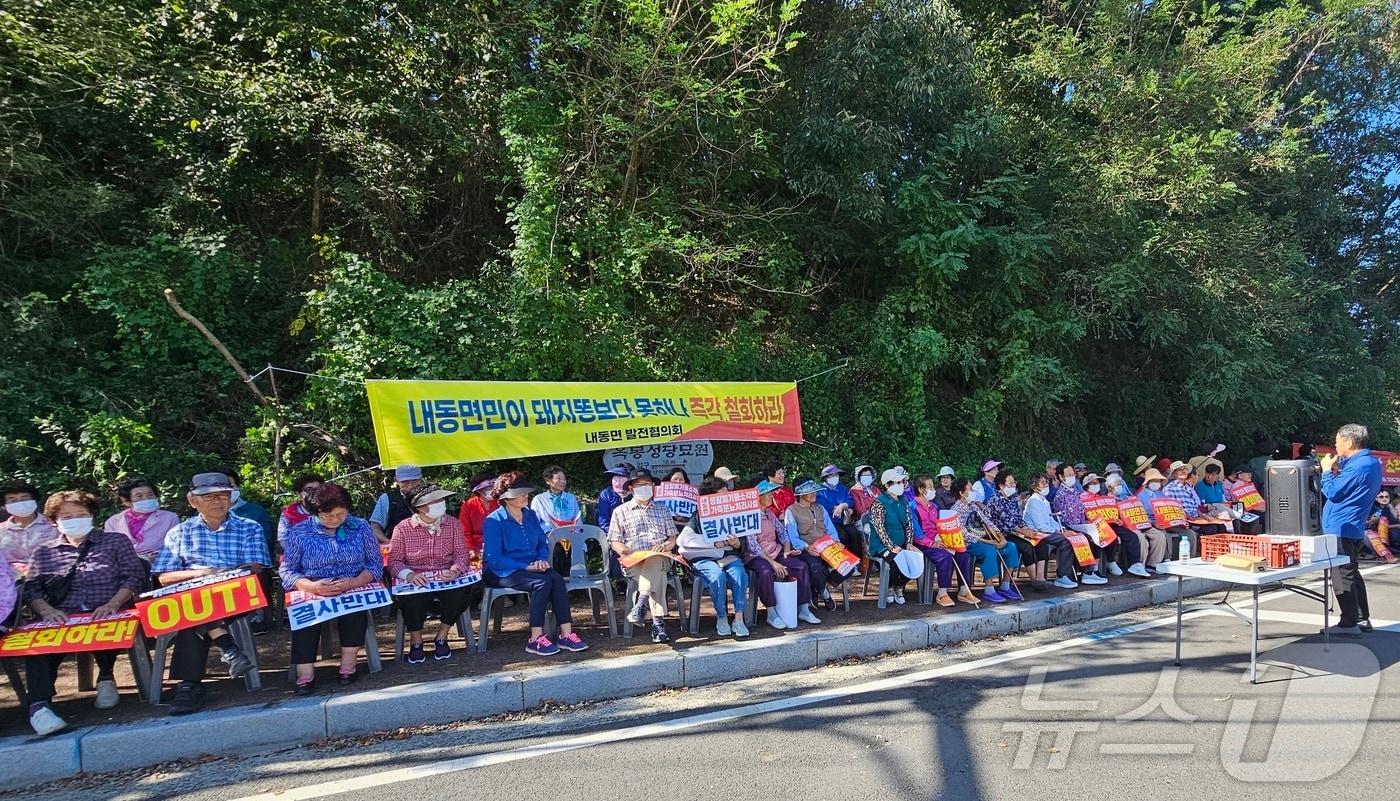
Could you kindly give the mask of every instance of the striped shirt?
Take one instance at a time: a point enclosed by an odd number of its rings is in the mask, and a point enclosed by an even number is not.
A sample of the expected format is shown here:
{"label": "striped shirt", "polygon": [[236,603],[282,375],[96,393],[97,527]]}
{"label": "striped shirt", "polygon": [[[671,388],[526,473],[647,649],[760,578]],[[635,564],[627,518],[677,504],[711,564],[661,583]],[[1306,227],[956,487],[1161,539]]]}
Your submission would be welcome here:
{"label": "striped shirt", "polygon": [[461,522],[450,515],[440,518],[436,531],[421,522],[416,515],[399,523],[394,529],[390,547],[389,568],[391,576],[398,577],[406,570],[419,573],[444,571],[450,569],[462,573],[467,573],[471,566],[470,551],[467,544]]}
{"label": "striped shirt", "polygon": [[196,514],[182,522],[167,533],[163,547],[152,565],[151,571],[156,574],[193,569],[224,569],[250,564],[270,566],[271,562],[262,526],[255,521],[231,514],[215,529],[209,528],[201,515]]}
{"label": "striped shirt", "polygon": [[632,550],[651,550],[662,543],[677,536],[678,532],[669,510],[659,504],[653,502],[644,507],[634,499],[625,503],[613,512],[610,523],[609,542],[620,542]]}
{"label": "striped shirt", "polygon": [[284,555],[279,572],[284,588],[292,590],[300,579],[325,580],[352,578],[366,571],[377,579],[382,575],[383,563],[377,539],[367,521],[350,515],[335,533],[327,533],[317,518],[311,518],[288,530],[284,544]]}

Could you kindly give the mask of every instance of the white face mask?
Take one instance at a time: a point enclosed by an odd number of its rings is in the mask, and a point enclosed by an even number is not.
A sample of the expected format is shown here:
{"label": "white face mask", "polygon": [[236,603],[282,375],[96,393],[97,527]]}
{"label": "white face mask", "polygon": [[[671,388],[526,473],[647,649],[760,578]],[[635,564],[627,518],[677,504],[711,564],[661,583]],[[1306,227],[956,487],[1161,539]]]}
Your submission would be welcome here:
{"label": "white face mask", "polygon": [[873,475],[867,475],[860,476],[859,481],[860,485],[865,488],[873,487],[874,479]]}
{"label": "white face mask", "polygon": [[1049,493],[1049,487],[1043,487],[1035,491],[1040,497],[1047,497]]}
{"label": "white face mask", "polygon": [[649,484],[643,484],[633,487],[633,497],[639,500],[648,501],[653,497],[654,491],[654,486]]}
{"label": "white face mask", "polygon": [[1075,486],[1077,482],[1076,477],[1072,476],[1062,479],[1061,483],[1063,487],[1071,488]]}
{"label": "white face mask", "polygon": [[5,504],[5,510],[11,515],[17,517],[28,517],[34,515],[37,510],[37,502],[34,500],[25,500]]}
{"label": "white face mask", "polygon": [[85,539],[93,527],[93,518],[88,517],[57,520],[56,525],[60,533],[71,539],[78,540]]}
{"label": "white face mask", "polygon": [[230,507],[236,506],[240,502],[241,494],[239,490],[235,488],[230,492]]}
{"label": "white face mask", "polygon": [[905,488],[904,484],[900,481],[889,486],[887,490],[890,495],[897,497],[903,495]]}
{"label": "white face mask", "polygon": [[428,505],[426,513],[426,517],[431,520],[436,520],[445,516],[447,506],[445,501],[438,501]]}
{"label": "white face mask", "polygon": [[825,479],[825,484],[830,487],[837,487],[840,483],[840,475],[834,475]]}
{"label": "white face mask", "polygon": [[1016,494],[1017,490],[1016,486],[1004,486],[1001,490],[1002,495],[1005,497],[1010,497]]}
{"label": "white face mask", "polygon": [[1160,491],[1162,487],[1162,483],[1158,481],[1153,481],[1148,484],[1149,489],[1153,491]]}
{"label": "white face mask", "polygon": [[159,499],[145,499],[131,503],[133,511],[143,514],[149,514],[159,509],[160,502]]}
{"label": "white face mask", "polygon": [[932,501],[936,495],[936,491],[932,489],[924,489],[921,494],[923,498],[927,501]]}
{"label": "white face mask", "polygon": [[1100,488],[1100,484],[1094,483],[1086,486],[1087,491],[1093,494],[1098,494]]}

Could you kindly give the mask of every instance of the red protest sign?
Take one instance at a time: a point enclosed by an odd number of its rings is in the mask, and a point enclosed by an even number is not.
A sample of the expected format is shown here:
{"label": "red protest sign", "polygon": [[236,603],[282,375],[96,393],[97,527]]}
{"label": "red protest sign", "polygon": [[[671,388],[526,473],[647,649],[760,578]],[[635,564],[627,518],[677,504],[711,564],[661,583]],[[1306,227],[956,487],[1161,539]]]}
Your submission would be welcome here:
{"label": "red protest sign", "polygon": [[1093,553],[1086,535],[1077,531],[1065,530],[1065,536],[1072,545],[1076,560],[1081,567],[1087,567],[1096,563],[1096,558]]}
{"label": "red protest sign", "polygon": [[1179,502],[1163,497],[1152,499],[1151,504],[1154,521],[1157,527],[1163,529],[1175,527],[1183,527],[1187,525],[1187,519],[1185,511]]}
{"label": "red protest sign", "polygon": [[200,579],[180,583],[144,596],[137,604],[137,612],[146,635],[154,637],[245,614],[267,606],[267,600],[256,576],[246,571],[238,571],[244,573],[210,583]]}
{"label": "red protest sign", "polygon": [[962,553],[967,550],[965,538],[957,513],[950,511],[942,511],[940,515],[937,524],[939,539],[946,548],[957,553]]}
{"label": "red protest sign", "polygon": [[1147,511],[1140,501],[1135,496],[1130,496],[1117,503],[1120,520],[1126,527],[1138,530],[1144,530],[1152,526]]}
{"label": "red protest sign", "polygon": [[1091,522],[1105,521],[1111,525],[1119,522],[1118,504],[1112,496],[1101,496],[1093,493],[1083,492],[1081,496],[1081,501],[1084,507],[1087,520]]}
{"label": "red protest sign", "polygon": [[1265,502],[1255,485],[1251,482],[1242,482],[1232,488],[1230,495],[1234,502],[1241,503],[1247,511],[1253,512],[1265,509]]}
{"label": "red protest sign", "polygon": [[112,617],[96,620],[89,615],[74,615],[61,624],[38,621],[18,627],[0,641],[0,657],[18,657],[109,650],[123,650],[131,647],[137,633],[138,617],[134,610],[126,610]]}

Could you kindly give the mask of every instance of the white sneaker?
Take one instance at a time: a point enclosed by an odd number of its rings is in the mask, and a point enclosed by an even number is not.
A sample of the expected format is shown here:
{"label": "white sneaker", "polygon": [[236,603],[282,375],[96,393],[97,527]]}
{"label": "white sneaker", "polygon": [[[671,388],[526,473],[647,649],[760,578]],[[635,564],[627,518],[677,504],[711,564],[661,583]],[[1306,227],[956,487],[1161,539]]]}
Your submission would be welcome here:
{"label": "white sneaker", "polygon": [[729,623],[725,617],[721,616],[717,621],[716,632],[718,636],[725,637],[729,636],[733,633]]}
{"label": "white sneaker", "polygon": [[34,731],[41,736],[47,736],[64,729],[68,724],[48,706],[43,706],[29,716],[30,724]]}
{"label": "white sneaker", "polygon": [[894,602],[899,605],[904,605],[906,602],[906,598],[903,592],[894,595]]}
{"label": "white sneaker", "polygon": [[771,608],[767,610],[767,621],[770,626],[776,629],[785,630],[788,626],[775,609]]}
{"label": "white sneaker", "polygon": [[887,605],[890,604],[896,603],[896,596],[892,593],[886,595],[886,601]]}
{"label": "white sneaker", "polygon": [[1146,578],[1151,576],[1143,564],[1139,562],[1134,564],[1129,567],[1127,572],[1135,576]]}
{"label": "white sneaker", "polygon": [[743,619],[742,615],[736,615],[732,624],[732,632],[735,637],[747,637],[750,633]]}
{"label": "white sneaker", "polygon": [[1072,579],[1062,575],[1053,582],[1054,586],[1064,589],[1074,589],[1078,587],[1078,584]]}
{"label": "white sneaker", "polygon": [[114,681],[110,680],[97,681],[96,691],[95,708],[100,710],[104,710],[114,708],[119,703],[119,694]]}
{"label": "white sneaker", "polygon": [[1110,561],[1108,567],[1109,573],[1114,576],[1119,576],[1123,575],[1123,571],[1119,564],[1115,561]]}
{"label": "white sneaker", "polygon": [[823,621],[816,617],[809,606],[803,605],[800,609],[798,616],[799,620],[811,624],[819,624]]}
{"label": "white sneaker", "polygon": [[1085,584],[1096,585],[1108,584],[1108,579],[1095,573],[1085,573],[1082,577],[1081,581]]}

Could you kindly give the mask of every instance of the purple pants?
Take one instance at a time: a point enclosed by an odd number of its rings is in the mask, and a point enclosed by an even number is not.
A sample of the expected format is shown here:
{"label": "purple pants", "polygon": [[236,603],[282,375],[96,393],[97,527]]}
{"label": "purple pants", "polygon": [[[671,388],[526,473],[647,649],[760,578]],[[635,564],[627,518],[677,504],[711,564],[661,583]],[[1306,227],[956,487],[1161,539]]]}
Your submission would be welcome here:
{"label": "purple pants", "polygon": [[[752,557],[745,561],[745,567],[753,573],[757,595],[765,608],[774,608],[777,602],[774,587],[776,577],[772,567],[763,557]],[[798,555],[784,559],[779,559],[778,562],[786,567],[789,577],[797,580],[797,602],[800,607],[811,602],[811,593],[807,565]]]}
{"label": "purple pants", "polygon": [[964,580],[964,586],[970,587],[972,572],[971,558],[968,552],[956,553],[945,549],[916,545],[919,550],[930,560],[934,563],[937,575],[937,589],[951,589],[953,585],[952,581],[953,569],[955,562]]}

